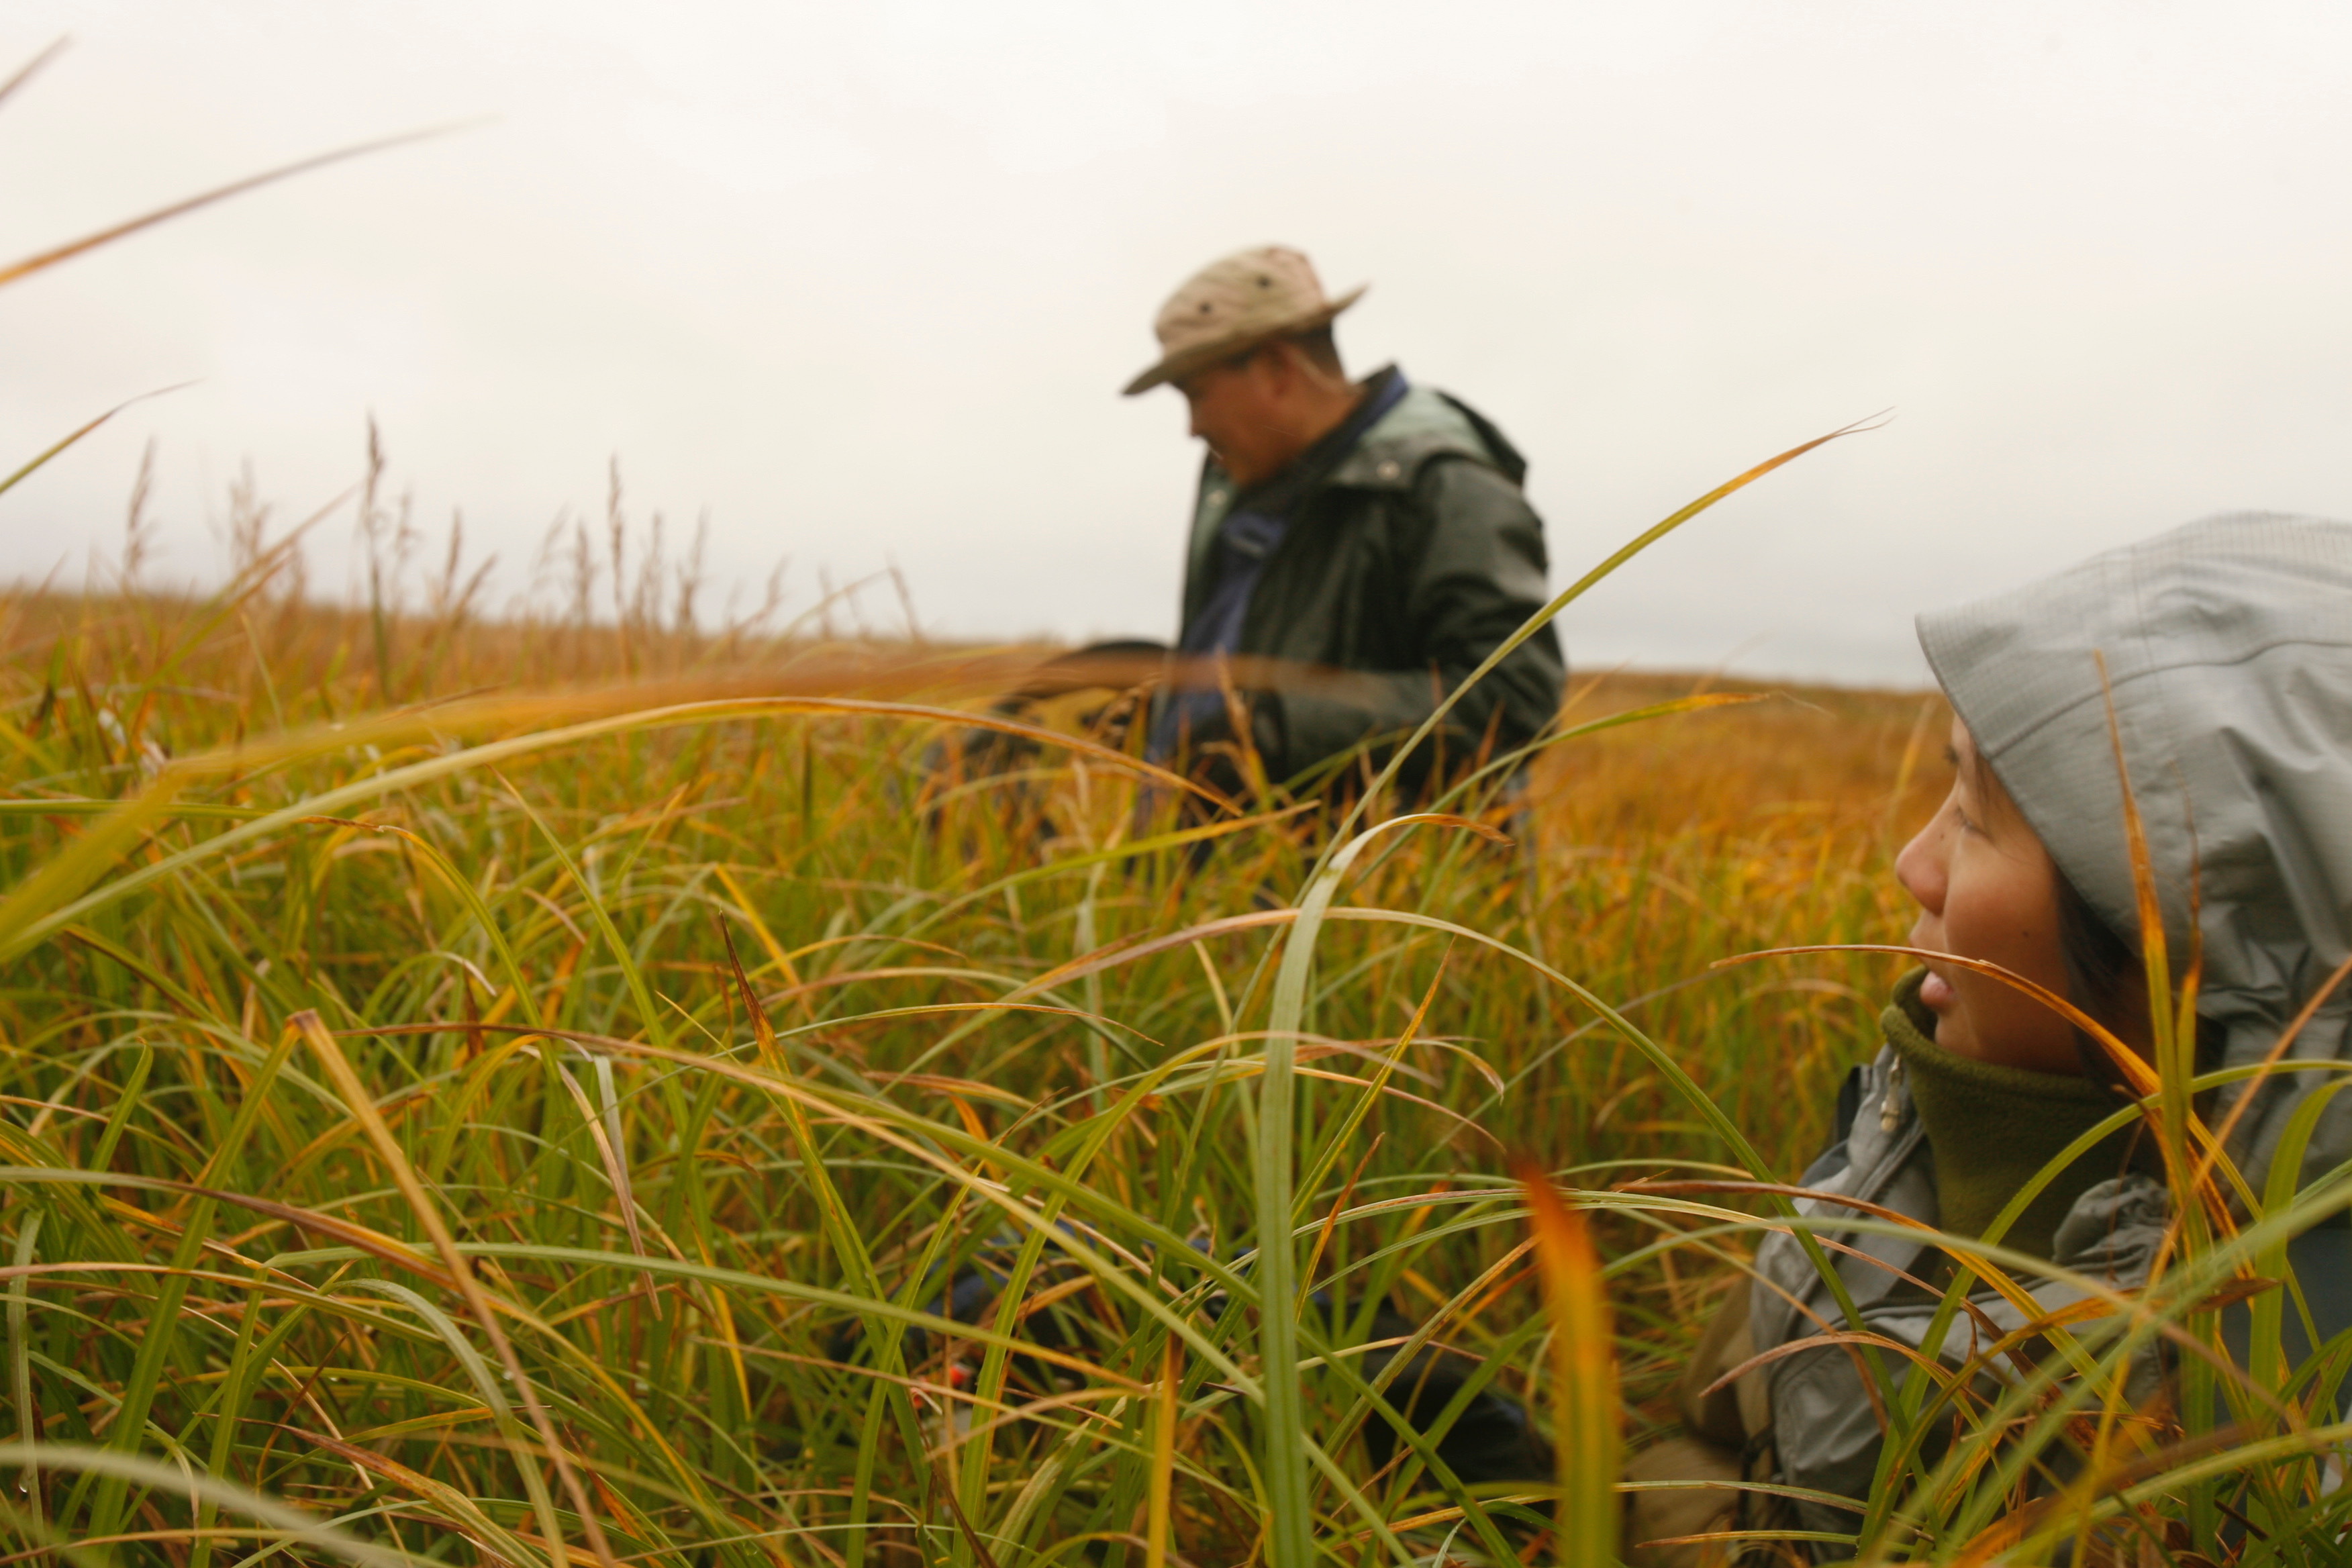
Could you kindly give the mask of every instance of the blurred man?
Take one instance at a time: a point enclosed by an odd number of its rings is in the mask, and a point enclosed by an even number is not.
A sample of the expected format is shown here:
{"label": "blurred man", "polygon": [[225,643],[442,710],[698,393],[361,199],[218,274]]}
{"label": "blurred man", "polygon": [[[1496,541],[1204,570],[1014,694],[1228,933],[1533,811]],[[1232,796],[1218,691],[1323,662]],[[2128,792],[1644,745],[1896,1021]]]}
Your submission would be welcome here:
{"label": "blurred man", "polygon": [[[1154,324],[1162,357],[1124,388],[1129,396],[1171,384],[1189,402],[1192,431],[1207,447],[1188,551],[1179,653],[1194,674],[1161,698],[1152,712],[1150,750],[1154,758],[1232,759],[1238,714],[1271,779],[1324,787],[1372,768],[1548,598],[1542,526],[1520,489],[1528,464],[1496,426],[1455,397],[1411,384],[1394,365],[1351,382],[1335,347],[1331,323],[1364,289],[1328,300],[1306,256],[1269,246],[1237,253],[1205,267],[1168,299]],[[1467,691],[1404,770],[1409,786],[1479,754],[1497,754],[1530,742],[1558,711],[1565,671],[1557,637],[1548,625]],[[1211,676],[1217,656],[1234,662],[1232,699]]]}

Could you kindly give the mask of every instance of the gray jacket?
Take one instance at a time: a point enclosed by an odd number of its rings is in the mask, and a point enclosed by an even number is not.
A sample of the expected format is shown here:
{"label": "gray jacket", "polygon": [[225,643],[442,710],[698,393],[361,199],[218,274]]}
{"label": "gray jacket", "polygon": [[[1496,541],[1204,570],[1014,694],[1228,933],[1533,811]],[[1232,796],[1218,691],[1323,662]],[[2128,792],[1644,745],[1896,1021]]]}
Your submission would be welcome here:
{"label": "gray jacket", "polygon": [[[1779,1477],[1788,1484],[1861,1500],[1869,1498],[1883,1439],[1874,1403],[1864,1384],[1866,1362],[1849,1348],[1832,1345],[1790,1354],[1764,1366]],[[1803,1173],[1801,1186],[1872,1204],[1934,1227],[1939,1216],[1932,1159],[1891,1046],[1855,1072],[1846,1100],[1856,1110],[1834,1144]],[[2075,1204],[2057,1232],[2056,1266],[2127,1291],[2144,1286],[2170,1213],[2162,1185],[2145,1176],[2132,1175],[2095,1184]],[[1913,1346],[1925,1346],[1943,1294],[1936,1250],[1916,1241],[1884,1235],[1827,1230],[1820,1234],[1867,1330]],[[1758,1249],[1748,1321],[1756,1353],[1850,1325],[1794,1235],[1769,1234]],[[1941,1359],[1957,1365],[1980,1350],[1987,1329],[2008,1334],[2025,1321],[2014,1304],[1981,1286],[1969,1297],[1973,1310],[1954,1316],[1941,1348]],[[1850,1533],[1857,1520],[1852,1512],[1800,1501],[1801,1528]],[[2063,1281],[2024,1281],[2045,1312],[2083,1299],[2086,1292]],[[1797,1202],[1800,1214],[1831,1219],[1851,1211],[1825,1197]],[[1884,1359],[1890,1377],[1900,1380],[1907,1364],[1890,1354]]]}

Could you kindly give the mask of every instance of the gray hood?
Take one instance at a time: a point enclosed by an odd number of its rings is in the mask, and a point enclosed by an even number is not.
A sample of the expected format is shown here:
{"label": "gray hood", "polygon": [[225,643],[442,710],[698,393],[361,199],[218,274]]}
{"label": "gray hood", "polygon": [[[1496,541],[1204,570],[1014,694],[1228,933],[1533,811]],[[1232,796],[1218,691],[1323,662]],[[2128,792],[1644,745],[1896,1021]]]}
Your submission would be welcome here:
{"label": "gray hood", "polygon": [[[2144,819],[2177,971],[2186,959],[2193,882],[2204,965],[2199,1012],[2226,1029],[2226,1063],[2259,1062],[2296,1012],[2352,948],[2352,527],[2315,518],[2238,513],[2200,521],[2093,559],[2019,591],[1917,619],[1919,639],[1939,681],[1987,760],[2071,882],[2117,931],[2135,933],[2138,924],[2107,712],[2094,653],[2104,655],[2132,788]],[[2259,1189],[2293,1106],[2335,1076],[2304,1072],[2272,1079],[2238,1129],[2236,1154]],[[2290,1059],[2352,1058],[2352,985],[2334,996],[2291,1048]],[[2328,1105],[2304,1161],[2305,1182],[2352,1158],[2352,1092]]]}

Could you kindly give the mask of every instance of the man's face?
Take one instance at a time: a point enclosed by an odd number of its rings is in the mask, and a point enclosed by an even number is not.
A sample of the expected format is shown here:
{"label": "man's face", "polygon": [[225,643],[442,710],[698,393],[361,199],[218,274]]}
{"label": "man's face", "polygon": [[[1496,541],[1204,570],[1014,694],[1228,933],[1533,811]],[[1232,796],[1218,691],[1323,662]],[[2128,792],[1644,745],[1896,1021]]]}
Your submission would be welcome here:
{"label": "man's face", "polygon": [[[1994,963],[2063,996],[2067,989],[2058,917],[2057,872],[2047,850],[2004,794],[1986,799],[1969,731],[1955,719],[1951,741],[1956,776],[1949,796],[1897,858],[1896,877],[1920,907],[1910,945]],[[1937,1016],[1936,1043],[1957,1055],[2049,1073],[2080,1073],[2071,1026],[2063,1018],[1999,980],[1932,962],[1919,1000]]]}
{"label": "man's face", "polygon": [[1189,405],[1191,434],[1202,440],[1236,485],[1245,489],[1275,474],[1296,455],[1296,435],[1288,406],[1290,375],[1279,352],[1262,350],[1207,367],[1175,383]]}

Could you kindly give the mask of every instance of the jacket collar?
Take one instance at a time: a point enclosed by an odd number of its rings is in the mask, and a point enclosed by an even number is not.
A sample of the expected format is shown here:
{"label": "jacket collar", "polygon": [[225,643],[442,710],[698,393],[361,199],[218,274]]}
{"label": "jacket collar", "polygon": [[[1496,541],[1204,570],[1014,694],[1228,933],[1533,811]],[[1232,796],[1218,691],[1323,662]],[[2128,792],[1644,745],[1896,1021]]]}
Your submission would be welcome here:
{"label": "jacket collar", "polygon": [[1340,422],[1275,475],[1234,498],[1232,510],[1258,511],[1276,517],[1286,517],[1302,499],[1326,484],[1358,451],[1373,432],[1385,425],[1413,390],[1392,364],[1364,379],[1357,405]]}
{"label": "jacket collar", "polygon": [[1425,464],[1439,457],[1463,457],[1498,471],[1516,484],[1524,479],[1527,462],[1496,427],[1461,401],[1433,388],[1415,384],[1378,421],[1330,474],[1328,483],[1364,489],[1411,489]]}

